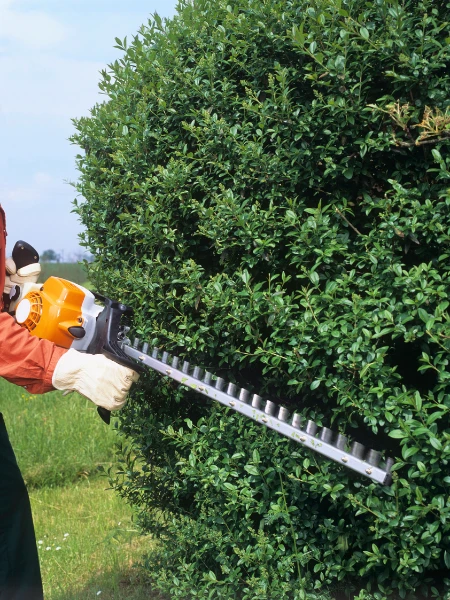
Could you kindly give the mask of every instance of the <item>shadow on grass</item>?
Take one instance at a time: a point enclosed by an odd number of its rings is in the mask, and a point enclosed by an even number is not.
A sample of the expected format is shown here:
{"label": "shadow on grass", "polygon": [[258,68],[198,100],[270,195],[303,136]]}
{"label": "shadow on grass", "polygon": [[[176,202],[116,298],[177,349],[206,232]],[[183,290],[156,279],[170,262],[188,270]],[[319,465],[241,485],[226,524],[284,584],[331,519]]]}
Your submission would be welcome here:
{"label": "shadow on grass", "polygon": [[112,570],[101,572],[96,575],[82,587],[77,587],[77,589],[56,591],[45,597],[49,600],[88,600],[92,599],[105,600],[171,600],[168,596],[164,595],[153,589],[151,585],[145,581],[145,578],[137,569],[131,568],[129,570],[119,573]]}

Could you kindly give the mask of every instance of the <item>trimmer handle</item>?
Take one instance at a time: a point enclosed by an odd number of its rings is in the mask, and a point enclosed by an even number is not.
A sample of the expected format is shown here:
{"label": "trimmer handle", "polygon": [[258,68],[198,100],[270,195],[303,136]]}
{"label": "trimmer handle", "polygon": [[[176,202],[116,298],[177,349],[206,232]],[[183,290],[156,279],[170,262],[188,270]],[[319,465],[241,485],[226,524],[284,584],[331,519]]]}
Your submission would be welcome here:
{"label": "trimmer handle", "polygon": [[29,265],[34,264],[39,262],[39,255],[35,248],[28,243],[22,240],[18,240],[15,245],[12,252],[12,257],[18,270]]}
{"label": "trimmer handle", "polygon": [[[112,360],[137,372],[142,373],[145,369],[140,365],[131,359],[124,353],[119,344],[119,335],[123,316],[131,316],[133,312],[132,308],[119,302],[114,301],[95,292],[94,296],[104,304],[104,308],[97,318],[95,335],[88,347],[86,352],[92,354],[98,354],[102,353]],[[99,415],[106,424],[109,424],[111,415],[110,411],[102,407],[98,407],[97,410]]]}
{"label": "trimmer handle", "polygon": [[102,420],[108,425],[110,424],[111,415],[111,411],[110,411],[103,407],[99,406],[98,405],[97,410],[97,411]]}
{"label": "trimmer handle", "polygon": [[[29,265],[34,264],[39,262],[39,254],[35,248],[23,240],[18,240],[14,246],[12,253],[12,257],[18,270]],[[19,285],[15,285],[9,294],[3,294],[3,306],[5,311],[9,312],[11,303],[19,298],[21,290]],[[0,293],[2,293],[1,289]]]}

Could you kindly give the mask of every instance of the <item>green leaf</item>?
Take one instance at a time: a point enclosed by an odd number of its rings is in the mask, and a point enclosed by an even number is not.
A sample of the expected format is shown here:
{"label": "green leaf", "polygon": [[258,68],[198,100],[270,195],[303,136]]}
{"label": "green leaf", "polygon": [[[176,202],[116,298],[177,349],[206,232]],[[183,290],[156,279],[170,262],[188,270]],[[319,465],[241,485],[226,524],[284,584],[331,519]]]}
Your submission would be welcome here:
{"label": "green leaf", "polygon": [[259,475],[259,471],[257,467],[253,465],[245,465],[244,468],[249,474],[254,475]]}
{"label": "green leaf", "polygon": [[301,26],[293,25],[292,31],[292,35],[296,43],[300,45],[301,46],[303,46],[305,41],[305,36],[303,32],[304,25],[303,21],[300,25]]}
{"label": "green leaf", "polygon": [[319,282],[319,277],[318,273],[314,271],[310,273],[310,279],[313,284],[317,285]]}
{"label": "green leaf", "polygon": [[415,490],[417,500],[420,502],[424,501],[423,500],[423,496],[421,491],[419,487],[417,486]]}
{"label": "green leaf", "polygon": [[438,521],[436,521],[430,525],[429,528],[429,532],[430,534],[434,534],[439,528],[440,526],[440,522]]}
{"label": "green leaf", "polygon": [[368,363],[361,369],[360,374],[361,379],[364,376],[370,367],[373,363]]}
{"label": "green leaf", "polygon": [[428,435],[430,434],[430,430],[427,428],[422,426],[422,427],[415,428],[413,431],[413,433],[415,437],[423,435]]}
{"label": "green leaf", "polygon": [[430,443],[434,448],[438,450],[442,450],[442,446],[441,442],[435,437],[433,436],[431,437],[430,438]]}
{"label": "green leaf", "polygon": [[428,314],[424,309],[420,308],[418,310],[418,314],[422,321],[425,323],[430,319],[431,315]]}
{"label": "green leaf", "polygon": [[311,383],[310,388],[312,390],[314,390],[318,388],[321,382],[320,380],[316,380]]}
{"label": "green leaf", "polygon": [[408,437],[408,435],[403,431],[398,429],[390,432],[388,433],[389,437],[400,439]]}
{"label": "green leaf", "polygon": [[231,491],[235,491],[236,490],[236,486],[228,482],[226,482],[223,484],[225,488]]}
{"label": "green leaf", "polygon": [[369,38],[369,32],[366,27],[361,27],[360,29],[360,33],[361,37],[365,40],[368,40]]}
{"label": "green leaf", "polygon": [[426,329],[427,331],[431,331],[432,330],[435,323],[435,319],[434,318],[430,318],[426,323]]}
{"label": "green leaf", "polygon": [[402,455],[405,460],[417,453],[419,450],[419,448],[415,447],[414,446],[410,447],[403,446],[402,451]]}
{"label": "green leaf", "polygon": [[414,396],[416,409],[419,411],[421,411],[422,407],[422,400],[421,396],[419,392],[415,392],[415,394]]}
{"label": "green leaf", "polygon": [[439,304],[436,310],[436,317],[437,315],[437,314],[441,314],[447,309],[450,304],[448,301],[444,301],[440,303]]}
{"label": "green leaf", "polygon": [[426,420],[426,423],[428,426],[440,419],[446,414],[448,413],[448,410],[444,411],[436,411],[429,415]]}
{"label": "green leaf", "polygon": [[442,157],[440,153],[437,149],[433,148],[431,151],[434,158],[437,162],[442,162]]}

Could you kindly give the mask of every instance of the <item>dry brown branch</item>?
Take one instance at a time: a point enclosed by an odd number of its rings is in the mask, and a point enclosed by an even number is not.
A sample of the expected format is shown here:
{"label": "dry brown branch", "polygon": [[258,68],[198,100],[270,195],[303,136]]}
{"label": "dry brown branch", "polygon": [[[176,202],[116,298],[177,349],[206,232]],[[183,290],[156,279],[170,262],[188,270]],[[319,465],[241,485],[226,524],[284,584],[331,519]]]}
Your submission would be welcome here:
{"label": "dry brown branch", "polygon": [[353,226],[350,222],[341,211],[337,208],[335,208],[336,211],[347,224],[359,235],[363,235],[357,228]]}

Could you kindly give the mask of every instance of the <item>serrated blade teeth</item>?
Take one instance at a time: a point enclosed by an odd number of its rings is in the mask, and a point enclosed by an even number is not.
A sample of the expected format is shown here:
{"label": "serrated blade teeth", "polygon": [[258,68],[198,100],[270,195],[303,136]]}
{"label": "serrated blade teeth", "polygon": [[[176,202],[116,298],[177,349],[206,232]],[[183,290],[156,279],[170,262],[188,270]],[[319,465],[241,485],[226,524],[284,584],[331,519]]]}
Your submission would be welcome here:
{"label": "serrated blade teeth", "polygon": [[319,437],[319,439],[327,443],[331,444],[334,435],[333,431],[326,427],[322,427]]}
{"label": "serrated blade teeth", "polygon": [[235,397],[236,389],[236,385],[230,382],[228,385],[226,394]]}
{"label": "serrated blade teeth", "polygon": [[202,373],[202,369],[200,367],[196,366],[197,367],[194,367],[192,376],[194,379],[201,380]]}
{"label": "serrated blade teeth", "polygon": [[366,457],[366,461],[373,466],[377,467],[380,463],[381,459],[381,453],[378,451],[371,449],[369,449],[369,450]]}
{"label": "serrated blade teeth", "polygon": [[306,426],[305,432],[309,434],[309,435],[314,436],[316,435],[318,428],[317,424],[313,421],[312,420],[308,420]]}
{"label": "serrated blade teeth", "polygon": [[[368,475],[372,480],[385,485],[392,483],[391,470],[395,462],[393,458],[388,457],[383,460],[383,466],[379,467],[382,460],[381,453],[377,450],[367,448],[359,442],[353,442],[350,447],[347,437],[326,427],[318,426],[313,420],[307,420],[300,414],[294,411],[292,415],[288,409],[249,391],[212,374],[197,366],[191,367],[190,363],[161,350],[157,347],[150,348],[151,356],[157,364],[148,359],[149,342],[141,343],[140,338],[134,338],[131,351],[129,339],[124,340],[119,336],[118,340],[125,353],[136,360],[140,360],[163,375],[167,374],[172,379],[205,395],[209,395],[226,406],[230,406],[239,412],[303,444],[310,442],[313,450],[364,475]],[[190,377],[200,383],[198,385],[190,381]],[[160,364],[169,365],[170,360],[173,371],[168,367]],[[211,393],[213,388],[221,393]]]}
{"label": "serrated blade teeth", "polygon": [[269,415],[272,416],[274,415],[276,407],[276,404],[269,400],[267,400],[265,405],[264,412]]}
{"label": "serrated blade teeth", "polygon": [[239,393],[238,399],[244,403],[248,403],[249,397],[249,393],[247,389],[241,388],[240,392]]}
{"label": "serrated blade teeth", "polygon": [[337,448],[341,450],[345,450],[347,443],[347,438],[346,436],[342,434],[338,434],[337,437],[336,442],[335,444]]}
{"label": "serrated blade teeth", "polygon": [[277,418],[281,421],[287,422],[289,416],[289,412],[286,408],[282,407],[279,408],[278,416]]}
{"label": "serrated blade teeth", "polygon": [[252,398],[251,406],[259,410],[261,408],[262,398],[262,397],[257,394],[254,394]]}
{"label": "serrated blade teeth", "polygon": [[394,463],[395,462],[393,458],[389,457],[387,457],[385,463],[385,469],[387,473],[391,473],[390,472]]}
{"label": "serrated blade teeth", "polygon": [[355,457],[361,459],[363,458],[365,451],[366,450],[364,445],[363,445],[358,442],[354,441],[351,445],[350,450],[350,454]]}
{"label": "serrated blade teeth", "polygon": [[299,429],[301,428],[302,418],[300,414],[296,413],[294,413],[292,419],[292,426]]}

